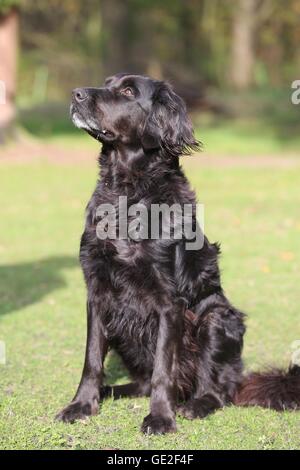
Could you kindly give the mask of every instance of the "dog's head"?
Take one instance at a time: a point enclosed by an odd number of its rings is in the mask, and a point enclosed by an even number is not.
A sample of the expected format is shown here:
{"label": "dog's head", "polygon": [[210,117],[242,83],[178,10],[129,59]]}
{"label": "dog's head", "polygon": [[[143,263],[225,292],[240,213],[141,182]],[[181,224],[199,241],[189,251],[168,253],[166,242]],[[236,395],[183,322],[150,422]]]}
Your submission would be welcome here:
{"label": "dog's head", "polygon": [[176,156],[189,153],[194,149],[198,149],[199,145],[194,136],[192,126],[187,114],[184,102],[172,89],[167,83],[142,76],[123,74],[119,74],[108,78],[103,88],[78,88],[73,90],[71,108],[72,120],[76,126],[85,130],[92,136],[103,143],[115,145],[121,144],[138,147],[142,146],[146,150],[162,149],[168,156]]}

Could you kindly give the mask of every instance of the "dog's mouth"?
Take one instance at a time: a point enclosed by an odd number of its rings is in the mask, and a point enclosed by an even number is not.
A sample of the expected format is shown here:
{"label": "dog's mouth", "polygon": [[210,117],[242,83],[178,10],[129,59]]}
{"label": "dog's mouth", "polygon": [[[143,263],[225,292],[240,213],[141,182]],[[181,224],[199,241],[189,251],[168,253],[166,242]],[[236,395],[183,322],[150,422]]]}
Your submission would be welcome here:
{"label": "dog's mouth", "polygon": [[111,131],[105,128],[96,128],[93,120],[84,118],[74,107],[75,106],[71,105],[70,112],[71,118],[75,126],[86,131],[92,137],[101,142],[105,140],[111,141],[115,139],[115,134]]}
{"label": "dog's mouth", "polygon": [[89,128],[91,129],[84,128],[88,134],[94,138],[99,141],[106,140],[114,140],[115,136],[115,135],[113,132],[109,131],[106,129],[97,129]]}

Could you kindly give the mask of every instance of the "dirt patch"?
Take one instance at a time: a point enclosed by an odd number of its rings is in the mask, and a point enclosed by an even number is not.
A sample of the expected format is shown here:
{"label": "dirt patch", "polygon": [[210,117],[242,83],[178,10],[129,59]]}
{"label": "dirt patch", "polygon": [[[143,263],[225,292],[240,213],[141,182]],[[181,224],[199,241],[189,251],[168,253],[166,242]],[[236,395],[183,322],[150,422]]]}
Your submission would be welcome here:
{"label": "dirt patch", "polygon": [[88,164],[95,163],[97,156],[97,151],[90,148],[86,148],[82,146],[76,148],[76,141],[74,144],[74,149],[71,145],[67,146],[40,140],[25,140],[13,145],[11,144],[0,148],[0,163],[6,163],[20,164],[43,161],[46,162],[52,162],[58,164],[80,164],[84,163]]}

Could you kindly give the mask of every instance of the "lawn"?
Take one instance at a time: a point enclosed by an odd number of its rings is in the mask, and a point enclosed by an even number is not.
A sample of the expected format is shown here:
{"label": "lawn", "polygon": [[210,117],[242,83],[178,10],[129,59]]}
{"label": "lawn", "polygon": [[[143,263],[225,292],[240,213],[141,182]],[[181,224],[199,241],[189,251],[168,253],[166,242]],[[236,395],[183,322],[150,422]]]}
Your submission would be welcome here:
{"label": "lawn", "polygon": [[[0,365],[0,448],[5,449],[289,449],[300,448],[300,413],[290,412],[278,413],[265,409],[228,407],[203,420],[190,421],[177,417],[178,433],[166,436],[143,436],[138,429],[148,408],[148,399],[106,400],[98,415],[86,421],[68,425],[52,421],[56,412],[70,401],[80,380],[85,344],[85,287],[77,258],[84,217],[84,209],[96,181],[96,163],[78,162],[52,163],[41,159],[24,163],[0,162],[1,207],[0,258],[0,340],[5,341],[7,357],[6,365]],[[205,228],[209,239],[221,241],[223,254],[221,260],[224,287],[231,300],[248,314],[244,354],[247,369],[257,369],[266,364],[288,365],[293,340],[300,339],[299,286],[300,242],[300,165],[269,168],[240,166],[238,158],[235,166],[217,165],[201,165],[201,156],[185,157],[186,170],[201,202],[205,204]],[[119,360],[110,353],[107,362],[107,383],[124,382],[129,379]]]}

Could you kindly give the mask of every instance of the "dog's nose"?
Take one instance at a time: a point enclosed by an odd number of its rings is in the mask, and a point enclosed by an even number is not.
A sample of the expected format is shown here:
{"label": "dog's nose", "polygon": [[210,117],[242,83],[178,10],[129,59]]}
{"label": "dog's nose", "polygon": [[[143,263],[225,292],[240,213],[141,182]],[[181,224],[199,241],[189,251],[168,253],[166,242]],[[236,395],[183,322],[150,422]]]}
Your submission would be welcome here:
{"label": "dog's nose", "polygon": [[72,93],[74,98],[77,102],[81,102],[85,100],[88,96],[88,95],[87,91],[83,88],[75,88]]}

